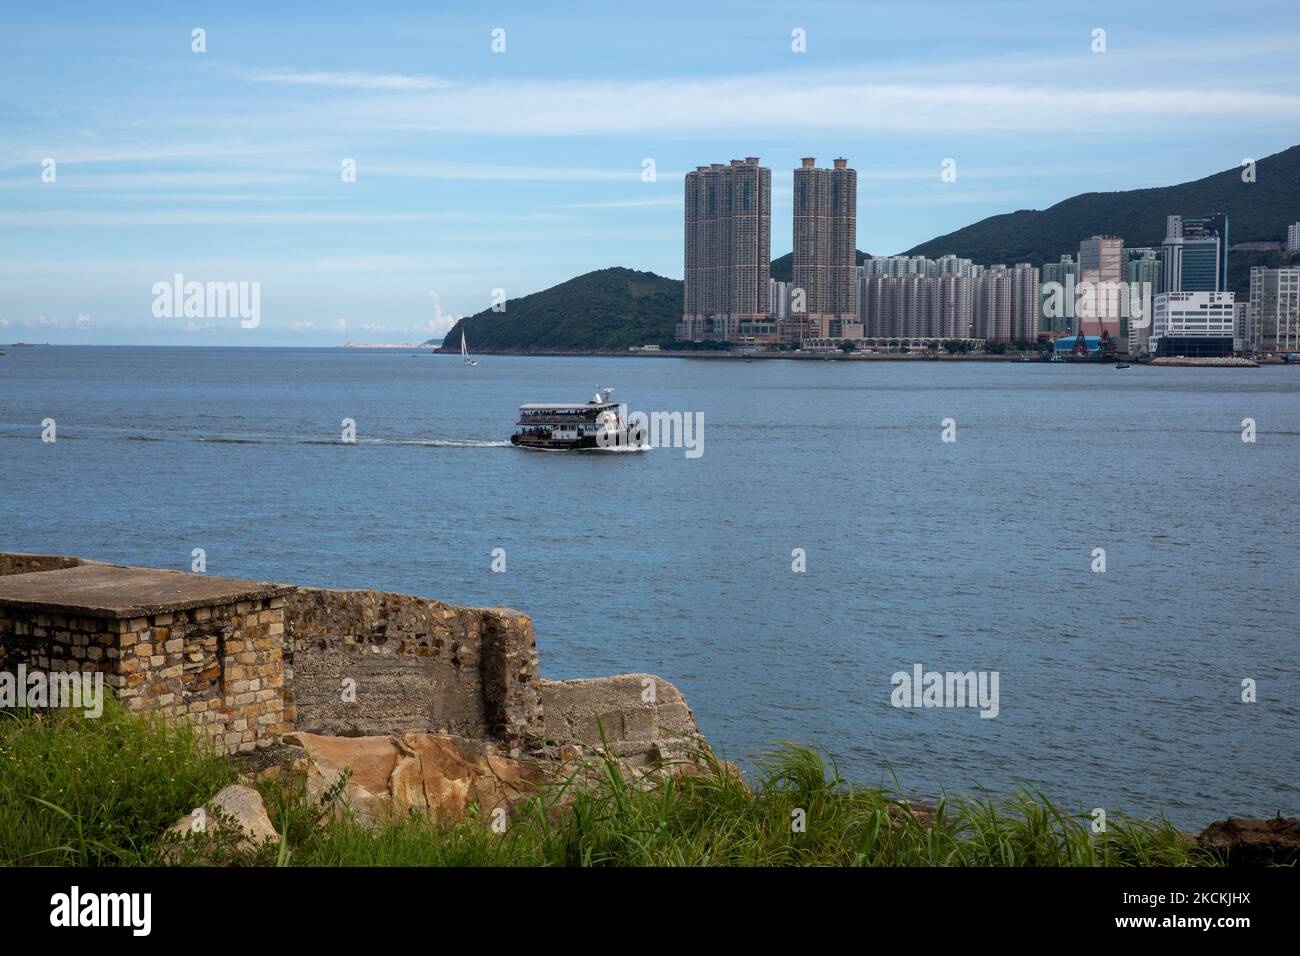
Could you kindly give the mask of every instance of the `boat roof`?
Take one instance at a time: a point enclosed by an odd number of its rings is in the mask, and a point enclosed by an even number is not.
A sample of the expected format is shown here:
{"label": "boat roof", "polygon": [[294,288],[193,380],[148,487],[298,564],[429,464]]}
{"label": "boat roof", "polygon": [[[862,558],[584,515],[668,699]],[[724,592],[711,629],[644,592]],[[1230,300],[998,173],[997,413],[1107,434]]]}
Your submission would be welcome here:
{"label": "boat roof", "polygon": [[612,402],[595,403],[589,402],[587,403],[532,403],[519,406],[520,410],[585,410],[601,408],[611,408],[616,407],[618,403]]}

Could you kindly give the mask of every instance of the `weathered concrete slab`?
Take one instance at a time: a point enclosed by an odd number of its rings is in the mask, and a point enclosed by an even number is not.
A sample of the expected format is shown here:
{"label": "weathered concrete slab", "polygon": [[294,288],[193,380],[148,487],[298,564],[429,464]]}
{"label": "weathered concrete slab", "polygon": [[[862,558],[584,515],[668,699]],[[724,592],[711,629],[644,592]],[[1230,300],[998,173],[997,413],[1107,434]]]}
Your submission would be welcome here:
{"label": "weathered concrete slab", "polygon": [[614,746],[626,743],[650,744],[671,740],[678,736],[693,737],[698,733],[694,717],[680,691],[669,682],[650,674],[627,674],[599,678],[541,682],[541,696],[547,737],[556,740],[567,740],[598,746],[604,740]]}
{"label": "weathered concrete slab", "polygon": [[280,596],[291,589],[283,585],[154,569],[97,564],[86,564],[71,568],[0,576],[0,606],[89,617],[114,619],[137,618],[175,611]]}

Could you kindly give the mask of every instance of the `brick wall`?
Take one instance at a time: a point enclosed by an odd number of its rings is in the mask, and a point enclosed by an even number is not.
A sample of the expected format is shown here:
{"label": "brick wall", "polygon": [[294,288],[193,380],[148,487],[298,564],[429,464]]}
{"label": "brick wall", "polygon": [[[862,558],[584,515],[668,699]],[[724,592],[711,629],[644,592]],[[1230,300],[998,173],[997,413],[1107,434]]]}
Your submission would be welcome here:
{"label": "brick wall", "polygon": [[129,711],[154,711],[173,718],[184,717],[231,752],[246,752],[273,744],[276,735],[292,729],[293,711],[286,694],[283,655],[284,633],[284,598],[275,597],[132,618],[91,618],[0,607],[0,668],[13,673],[21,662],[30,671],[101,671],[106,684]]}

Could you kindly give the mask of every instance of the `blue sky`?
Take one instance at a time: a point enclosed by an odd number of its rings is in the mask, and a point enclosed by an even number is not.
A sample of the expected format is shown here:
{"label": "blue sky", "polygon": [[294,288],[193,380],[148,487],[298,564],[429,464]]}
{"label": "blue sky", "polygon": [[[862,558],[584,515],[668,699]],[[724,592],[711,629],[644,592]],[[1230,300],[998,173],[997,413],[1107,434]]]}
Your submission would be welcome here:
{"label": "blue sky", "polygon": [[[802,156],[847,157],[859,173],[859,248],[891,254],[992,214],[1048,205],[1080,192],[1172,184],[1279,151],[1300,141],[1300,97],[1293,58],[1300,36],[1293,2],[1253,2],[1242,16],[1223,3],[1040,3],[364,3],[5,3],[0,6],[0,342],[232,345],[320,345],[420,341],[490,304],[493,288],[515,298],[602,266],[621,265],[681,277],[681,176],[696,165],[756,154],[773,170],[773,255],[790,248],[790,172]],[[178,273],[193,282],[260,282],[261,322],[255,329],[225,317],[154,317],[152,286]],[[957,182],[941,182],[941,163],[956,159]],[[191,52],[193,29],[206,31],[206,53]],[[356,160],[356,183],[341,180],[343,160]],[[492,52],[492,30],[505,30],[505,52]],[[44,159],[55,159],[55,181],[42,182]],[[1105,29],[1105,53],[1092,52],[1096,28]],[[791,50],[796,28],[806,35],[806,52]],[[644,160],[654,159],[655,180],[643,181]]]}

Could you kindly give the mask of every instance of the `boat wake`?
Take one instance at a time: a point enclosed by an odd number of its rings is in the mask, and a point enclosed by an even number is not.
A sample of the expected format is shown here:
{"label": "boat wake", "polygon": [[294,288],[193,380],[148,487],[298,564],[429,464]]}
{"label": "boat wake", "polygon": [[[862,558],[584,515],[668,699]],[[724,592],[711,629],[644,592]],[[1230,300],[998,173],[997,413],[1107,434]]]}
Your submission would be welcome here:
{"label": "boat wake", "polygon": [[[510,441],[495,441],[468,439],[442,439],[396,438],[381,437],[377,438],[358,437],[353,443],[360,445],[401,445],[446,448],[502,448],[511,447]],[[255,438],[235,437],[198,437],[198,441],[206,443],[229,444],[284,444],[307,445],[333,445],[346,444],[338,439],[263,436]]]}

